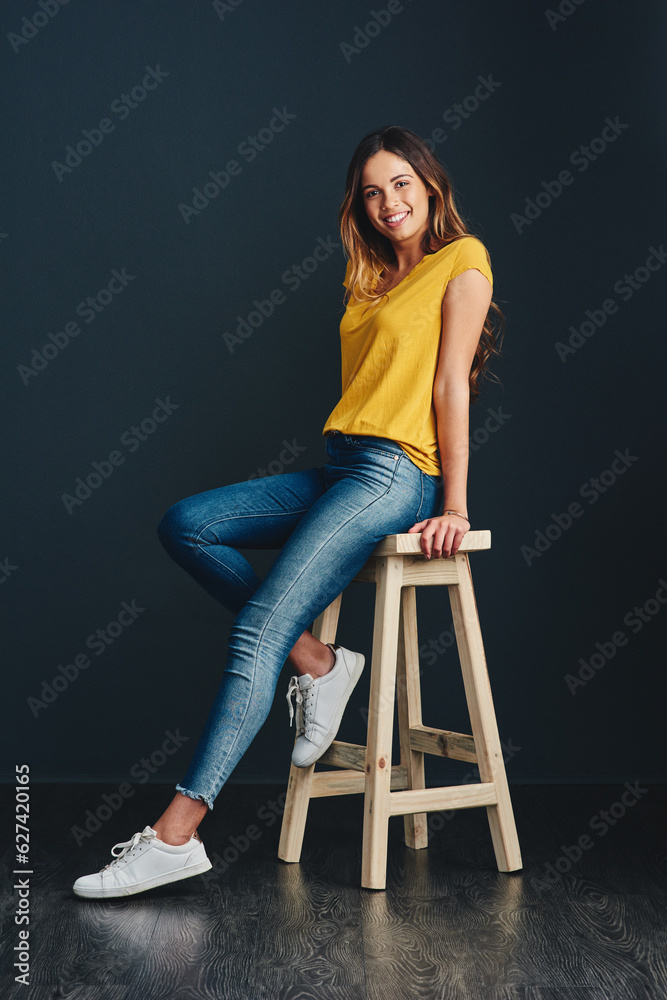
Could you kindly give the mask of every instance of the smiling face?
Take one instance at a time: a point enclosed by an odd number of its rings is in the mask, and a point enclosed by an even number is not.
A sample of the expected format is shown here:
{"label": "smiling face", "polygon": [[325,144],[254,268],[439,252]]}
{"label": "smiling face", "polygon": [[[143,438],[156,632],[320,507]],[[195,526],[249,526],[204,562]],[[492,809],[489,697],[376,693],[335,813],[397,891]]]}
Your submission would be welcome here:
{"label": "smiling face", "polygon": [[423,181],[407,161],[398,155],[385,150],[381,150],[366,161],[361,176],[361,187],[366,213],[373,227],[394,243],[418,242],[427,227],[429,208],[429,195],[434,193]]}

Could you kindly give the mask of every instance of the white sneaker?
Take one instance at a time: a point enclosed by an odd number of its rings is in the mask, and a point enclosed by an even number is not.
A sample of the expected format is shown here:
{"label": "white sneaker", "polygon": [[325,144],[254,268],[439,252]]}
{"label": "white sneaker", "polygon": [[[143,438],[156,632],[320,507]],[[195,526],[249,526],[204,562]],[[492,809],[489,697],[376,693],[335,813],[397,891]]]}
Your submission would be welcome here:
{"label": "white sneaker", "polygon": [[119,897],[138,893],[154,887],[193,876],[211,869],[212,865],[206,854],[203,844],[196,831],[186,844],[179,846],[168,844],[158,839],[154,828],[146,826],[142,832],[135,833],[130,841],[117,844],[110,850],[115,859],[97,873],[83,876],[77,879],[73,886],[74,893],[80,897],[93,898]]}
{"label": "white sneaker", "polygon": [[363,655],[343,648],[330,646],[335,654],[335,664],[327,674],[313,679],[310,674],[294,676],[290,680],[287,695],[291,726],[294,714],[292,694],[296,694],[297,736],[292,755],[292,762],[299,767],[306,767],[314,763],[328,748],[336,736],[346,704],[363,670],[365,659]]}

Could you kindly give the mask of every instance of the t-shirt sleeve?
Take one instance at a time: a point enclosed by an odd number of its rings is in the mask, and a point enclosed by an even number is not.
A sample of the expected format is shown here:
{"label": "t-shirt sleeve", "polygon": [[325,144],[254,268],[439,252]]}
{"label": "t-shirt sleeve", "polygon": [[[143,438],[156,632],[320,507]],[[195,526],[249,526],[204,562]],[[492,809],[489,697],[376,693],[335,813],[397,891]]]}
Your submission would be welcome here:
{"label": "t-shirt sleeve", "polygon": [[480,240],[474,237],[465,237],[456,242],[457,250],[456,258],[448,281],[472,268],[480,271],[489,281],[493,288],[493,276],[488,252]]}

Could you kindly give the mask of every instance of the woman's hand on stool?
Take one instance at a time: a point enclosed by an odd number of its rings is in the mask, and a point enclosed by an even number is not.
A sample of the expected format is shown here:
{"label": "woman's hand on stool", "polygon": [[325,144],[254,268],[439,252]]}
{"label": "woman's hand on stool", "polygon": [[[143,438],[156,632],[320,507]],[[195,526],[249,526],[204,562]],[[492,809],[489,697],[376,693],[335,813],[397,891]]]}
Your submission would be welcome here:
{"label": "woman's hand on stool", "polygon": [[428,560],[433,556],[447,558],[456,554],[464,536],[470,528],[470,523],[464,515],[453,512],[450,512],[418,522],[409,529],[409,533],[421,532],[421,547],[424,555]]}

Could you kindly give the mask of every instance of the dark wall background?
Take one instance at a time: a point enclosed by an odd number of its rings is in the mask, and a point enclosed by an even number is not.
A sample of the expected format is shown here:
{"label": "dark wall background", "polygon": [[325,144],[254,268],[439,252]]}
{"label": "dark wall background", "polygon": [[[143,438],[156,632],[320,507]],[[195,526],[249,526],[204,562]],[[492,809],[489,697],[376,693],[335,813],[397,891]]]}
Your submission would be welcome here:
{"label": "dark wall background", "polygon": [[[339,244],[297,288],[284,274],[338,235],[336,219],[349,158],[364,133],[392,121],[437,138],[436,151],[452,177],[471,229],[489,248],[508,328],[503,359],[471,415],[470,509],[474,527],[492,529],[493,549],[474,557],[473,568],[498,717],[512,782],[663,780],[664,636],[667,563],[663,546],[664,264],[649,254],[667,241],[664,189],[665,163],[664,4],[588,3],[515,3],[404,1],[380,30],[385,2],[283,3],[72,2],[56,10],[7,0],[3,5],[5,135],[1,238],[6,294],[2,379],[5,399],[0,597],[6,618],[2,777],[10,780],[15,762],[29,761],[33,780],[135,781],[137,762],[161,748],[167,730],[182,735],[182,746],[153,769],[152,782],[182,779],[218,684],[231,617],[168,559],[154,531],[165,509],[180,498],[259,473],[305,468],[325,462],[321,430],[340,393],[339,344],[344,258]],[[427,590],[419,601],[426,722],[462,731],[469,729],[444,591]],[[293,736],[284,701],[287,667],[269,720],[234,775],[234,780],[285,781]],[[345,604],[339,635],[345,645],[370,651],[372,589],[358,584]],[[230,348],[224,337],[276,288],[285,298],[249,337]],[[241,170],[186,222],[180,208],[232,159]],[[341,736],[363,743],[366,676],[348,709]],[[118,619],[123,602],[142,609],[107,646],[86,647],[87,639]],[[62,500],[114,452],[118,463],[78,505]],[[53,167],[105,118],[113,124],[65,173]],[[556,347],[612,299],[604,324],[575,335],[576,348],[562,360]],[[47,701],[52,680],[84,653],[91,662]],[[470,777],[467,765],[432,763],[429,776]],[[518,220],[546,182],[552,192],[529,222]],[[578,501],[580,514],[559,535],[554,519]],[[276,109],[291,116],[281,132],[266,132]],[[276,555],[270,551],[249,556],[262,574]],[[263,146],[251,161],[242,144],[259,133]],[[597,142],[608,118],[618,123],[612,142]],[[138,91],[149,67],[162,79],[149,91]],[[525,550],[552,524],[540,554]],[[556,196],[558,173],[569,168],[571,182]],[[115,268],[128,283],[105,293]],[[96,313],[85,312],[85,300],[101,292]],[[483,101],[471,99],[482,78],[488,81]],[[285,441],[293,445],[294,459],[280,464]],[[609,473],[617,451],[629,457]]]}

